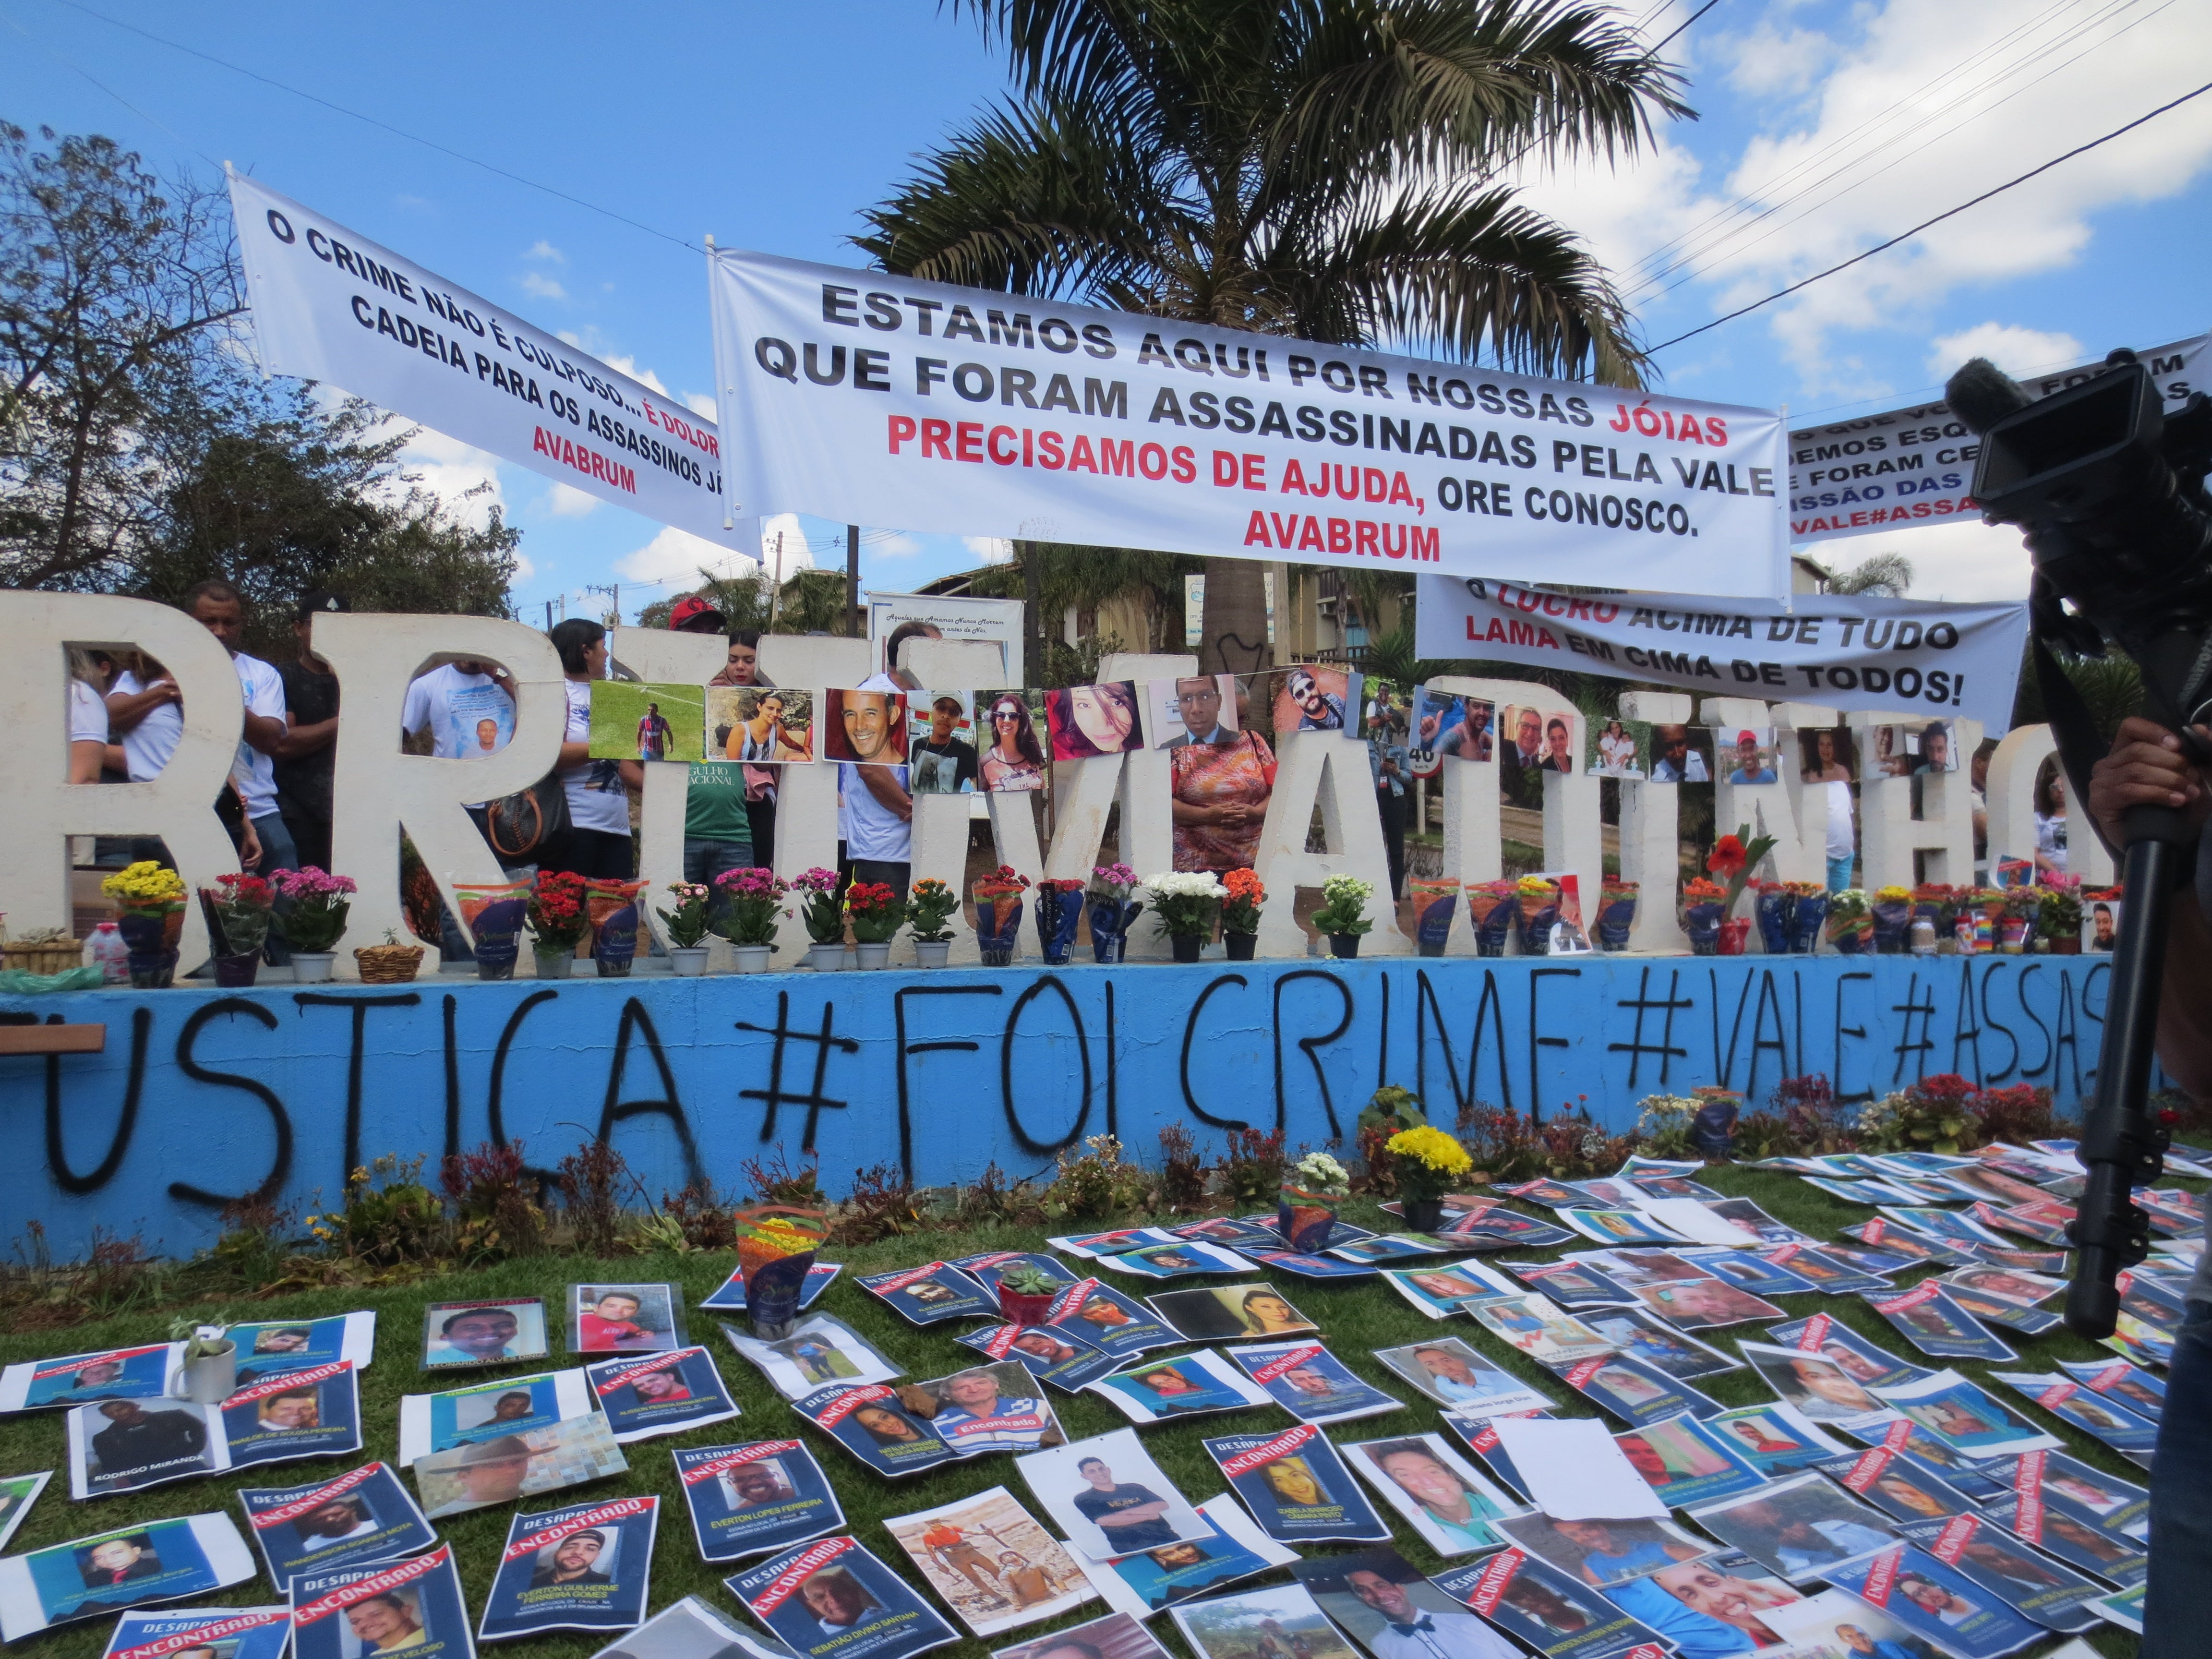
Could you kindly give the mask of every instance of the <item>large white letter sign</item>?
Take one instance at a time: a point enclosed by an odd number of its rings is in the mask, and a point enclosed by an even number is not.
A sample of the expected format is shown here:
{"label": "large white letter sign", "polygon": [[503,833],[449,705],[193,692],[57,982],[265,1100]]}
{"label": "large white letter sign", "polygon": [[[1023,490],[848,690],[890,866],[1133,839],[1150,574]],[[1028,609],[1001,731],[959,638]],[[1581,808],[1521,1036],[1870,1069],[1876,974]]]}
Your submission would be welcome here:
{"label": "large white letter sign", "polygon": [[326,382],[576,489],[757,558],[759,551],[724,528],[720,439],[714,423],[467,290],[245,176],[232,173],[229,186],[252,306],[256,343],[263,370]]}
{"label": "large white letter sign", "polygon": [[[12,735],[19,762],[10,782],[8,834],[0,840],[0,907],[18,931],[71,925],[68,838],[74,834],[161,837],[189,889],[214,885],[218,876],[240,868],[238,856],[214,809],[238,750],[242,704],[237,672],[220,642],[191,617],[167,605],[119,597],[12,591],[0,594],[0,615],[18,670],[0,680],[0,724]],[[70,785],[67,647],[70,644],[143,651],[161,663],[181,690],[182,735],[163,770],[149,781],[102,787]],[[197,902],[185,905],[179,971],[189,972],[207,960],[208,945],[204,914]]]}
{"label": "large white letter sign", "polygon": [[726,251],[709,258],[718,388],[732,511],[808,511],[847,522],[1312,563],[1608,585],[1632,569],[1642,584],[1747,596],[1787,592],[1784,423],[1774,411],[1638,394]]}

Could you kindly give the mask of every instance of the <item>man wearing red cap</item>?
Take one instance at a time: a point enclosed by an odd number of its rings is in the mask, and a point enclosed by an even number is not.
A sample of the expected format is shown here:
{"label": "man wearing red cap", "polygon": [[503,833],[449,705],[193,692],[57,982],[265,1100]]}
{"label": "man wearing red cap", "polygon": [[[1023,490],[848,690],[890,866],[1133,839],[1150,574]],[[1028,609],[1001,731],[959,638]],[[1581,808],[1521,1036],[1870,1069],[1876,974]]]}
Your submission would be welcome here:
{"label": "man wearing red cap", "polygon": [[1772,784],[1778,781],[1776,773],[1765,762],[1760,751],[1759,735],[1751,730],[1741,730],[1737,738],[1735,748],[1737,765],[1728,781],[1733,785]]}

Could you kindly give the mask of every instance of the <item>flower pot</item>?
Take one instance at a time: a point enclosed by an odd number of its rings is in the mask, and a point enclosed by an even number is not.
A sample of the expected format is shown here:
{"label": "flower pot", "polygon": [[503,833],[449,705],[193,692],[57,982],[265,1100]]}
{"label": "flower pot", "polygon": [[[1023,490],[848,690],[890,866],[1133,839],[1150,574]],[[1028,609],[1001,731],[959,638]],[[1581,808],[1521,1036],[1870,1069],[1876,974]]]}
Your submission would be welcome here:
{"label": "flower pot", "polygon": [[1547,893],[1516,893],[1521,954],[1533,956],[1547,954],[1552,927],[1559,921],[1559,896],[1555,885]]}
{"label": "flower pot", "polygon": [[185,1362],[180,1369],[175,1396],[203,1406],[220,1405],[237,1389],[237,1352],[235,1344],[225,1340],[218,1350]]}
{"label": "flower pot", "polygon": [[1722,905],[1718,900],[1702,900],[1683,904],[1682,923],[1695,955],[1716,955],[1722,921]]}
{"label": "flower pot", "polygon": [[689,977],[702,976],[706,970],[708,951],[705,945],[670,947],[668,954],[672,974],[676,976]]}
{"label": "flower pot", "polygon": [[331,979],[335,951],[294,951],[291,961],[295,982],[303,984],[330,982]]}
{"label": "flower pot", "polygon": [[952,940],[935,941],[917,940],[915,944],[916,966],[921,969],[941,969],[946,967]]}
{"label": "flower pot", "polygon": [[1076,934],[1085,908],[1085,896],[1081,890],[1063,891],[1041,887],[1036,893],[1036,924],[1042,957],[1048,965],[1067,965]]}
{"label": "flower pot", "polygon": [[2081,950],[2081,941],[2078,934],[2066,934],[2051,937],[2045,942],[2045,947],[2051,954],[2078,955]]}
{"label": "flower pot", "polygon": [[1340,958],[1355,958],[1358,954],[1361,935],[1354,933],[1332,933],[1328,935],[1332,956]]}
{"label": "flower pot", "polygon": [[1011,967],[1018,946],[1018,933],[1024,905],[1018,893],[1012,894],[981,894],[976,896],[976,930],[982,961],[986,966]]}
{"label": "flower pot", "polygon": [[599,977],[628,976],[636,951],[641,916],[639,898],[646,882],[589,878],[586,884],[586,908],[592,927],[592,957],[599,965]]}
{"label": "flower pot", "polygon": [[592,959],[598,977],[625,977],[630,975],[634,957],[600,956],[595,950]]}
{"label": "flower pot", "polygon": [[1719,922],[1716,954],[1725,956],[1742,956],[1745,952],[1753,922],[1747,918],[1731,918]]}
{"label": "flower pot", "polygon": [[534,951],[537,976],[541,979],[566,979],[570,977],[574,960],[572,946],[563,946],[552,951],[541,950]]}
{"label": "flower pot", "polygon": [[1467,890],[1471,926],[1475,934],[1479,956],[1489,957],[1503,957],[1509,931],[1518,909],[1516,904],[1507,896],[1471,884]]}
{"label": "flower pot", "polygon": [[1907,928],[1912,918],[1911,906],[1902,901],[1877,901],[1871,905],[1872,932],[1875,951],[1884,954],[1899,953],[1905,949]]}
{"label": "flower pot", "polygon": [[1441,1225],[1443,1206],[1441,1197],[1419,1199],[1408,1197],[1401,1201],[1401,1219],[1407,1231],[1418,1233],[1433,1233]]}
{"label": "flower pot", "polygon": [[1117,963],[1125,960],[1127,929],[1145,908],[1139,902],[1117,903],[1092,896],[1085,909],[1096,961],[1101,963]]}
{"label": "flower pot", "polygon": [[125,907],[118,918],[118,928],[125,944],[131,984],[135,989],[166,988],[171,985],[179,957],[177,946],[183,920],[181,907],[163,910]]}
{"label": "flower pot", "polygon": [[215,957],[213,963],[215,984],[221,988],[240,988],[254,986],[262,956],[258,951]]}
{"label": "flower pot", "polygon": [[495,959],[478,954],[476,957],[477,975],[480,981],[501,981],[513,980],[519,952],[511,945],[502,959]]}
{"label": "flower pot", "polygon": [[743,974],[760,974],[769,970],[771,957],[775,947],[769,945],[732,945],[732,954],[737,972]]}
{"label": "flower pot", "polygon": [[863,970],[878,970],[887,967],[891,946],[890,941],[860,941],[855,946],[858,967]]}
{"label": "flower pot", "polygon": [[1276,1227],[1291,1250],[1307,1255],[1317,1255],[1328,1247],[1337,1222],[1337,1202],[1326,1194],[1287,1184],[1279,1189]]}
{"label": "flower pot", "polygon": [[1830,903],[1829,896],[1824,892],[1818,894],[1802,894],[1796,896],[1790,932],[1789,945],[1791,953],[1813,955],[1823,932]]}
{"label": "flower pot", "polygon": [[1003,1319],[1014,1325],[1042,1325],[1048,1317],[1058,1292],[1025,1294],[1008,1290],[1002,1285],[998,1290],[999,1308]]}
{"label": "flower pot", "polygon": [[1627,950],[1638,898],[1637,891],[1603,888],[1595,920],[1595,931],[1600,946],[1609,952]]}
{"label": "flower pot", "polygon": [[817,972],[830,972],[841,970],[843,965],[844,946],[842,941],[816,942],[811,945],[808,954],[808,965]]}
{"label": "flower pot", "polygon": [[469,932],[480,981],[511,981],[520,953],[531,884],[526,881],[488,884],[456,884],[453,891],[459,915]]}
{"label": "flower pot", "polygon": [[1457,882],[1413,877],[1408,883],[1415,906],[1419,952],[1424,957],[1443,957],[1455,912],[1461,884]]}
{"label": "flower pot", "polygon": [[1173,960],[1178,963],[1196,963],[1199,960],[1206,941],[1200,935],[1172,935],[1170,940]]}
{"label": "flower pot", "polygon": [[1254,960],[1257,937],[1255,933],[1224,932],[1224,942],[1228,960],[1248,962]]}

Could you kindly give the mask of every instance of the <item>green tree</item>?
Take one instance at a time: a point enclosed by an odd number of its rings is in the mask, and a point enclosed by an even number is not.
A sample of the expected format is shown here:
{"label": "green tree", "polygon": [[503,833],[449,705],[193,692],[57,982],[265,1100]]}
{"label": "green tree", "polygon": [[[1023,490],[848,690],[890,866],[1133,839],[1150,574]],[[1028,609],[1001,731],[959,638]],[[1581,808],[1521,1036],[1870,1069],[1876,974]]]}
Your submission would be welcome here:
{"label": "green tree", "polygon": [[[1614,286],[1572,234],[1524,204],[1494,176],[1522,157],[1630,153],[1648,139],[1653,117],[1685,115],[1676,74],[1643,47],[1611,9],[1561,0],[970,0],[968,8],[1008,53],[1015,94],[930,155],[891,198],[872,210],[859,245],[890,272],[1026,294],[1065,296],[1171,319],[1348,344],[1391,342],[1528,370],[1636,386],[1642,362]],[[1228,558],[1208,562],[1202,668],[1248,670],[1267,652],[1261,566]]]}

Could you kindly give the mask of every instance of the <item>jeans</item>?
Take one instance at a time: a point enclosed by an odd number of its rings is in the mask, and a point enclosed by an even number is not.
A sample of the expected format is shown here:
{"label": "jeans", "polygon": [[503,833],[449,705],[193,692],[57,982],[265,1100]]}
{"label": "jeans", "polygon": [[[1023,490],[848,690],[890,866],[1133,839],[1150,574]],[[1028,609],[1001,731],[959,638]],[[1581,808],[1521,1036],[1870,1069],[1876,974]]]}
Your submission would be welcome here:
{"label": "jeans", "polygon": [[1839,892],[1850,888],[1855,855],[1849,854],[1838,857],[1832,855],[1826,860],[1826,889],[1830,893]]}
{"label": "jeans", "polygon": [[[280,812],[272,812],[252,820],[253,829],[260,842],[263,854],[256,872],[264,874],[278,870],[299,868],[300,860],[291,834]],[[264,959],[272,965],[283,966],[290,963],[292,952],[277,927],[271,927],[264,952]]]}
{"label": "jeans", "polygon": [[2142,1659],[2190,1659],[2212,1653],[2212,1623],[2203,1611],[2203,1586],[2212,1575],[2212,1302],[2189,1301],[2171,1365],[2150,1483],[2151,1561],[2140,1651]]}
{"label": "jeans", "polygon": [[718,922],[727,908],[727,899],[720,890],[712,888],[715,878],[726,872],[755,867],[750,842],[687,836],[684,842],[684,879],[688,884],[708,885],[712,892],[708,909],[709,917]]}
{"label": "jeans", "polygon": [[751,845],[759,867],[773,867],[775,848],[775,826],[777,801],[771,794],[763,799],[746,802]]}

